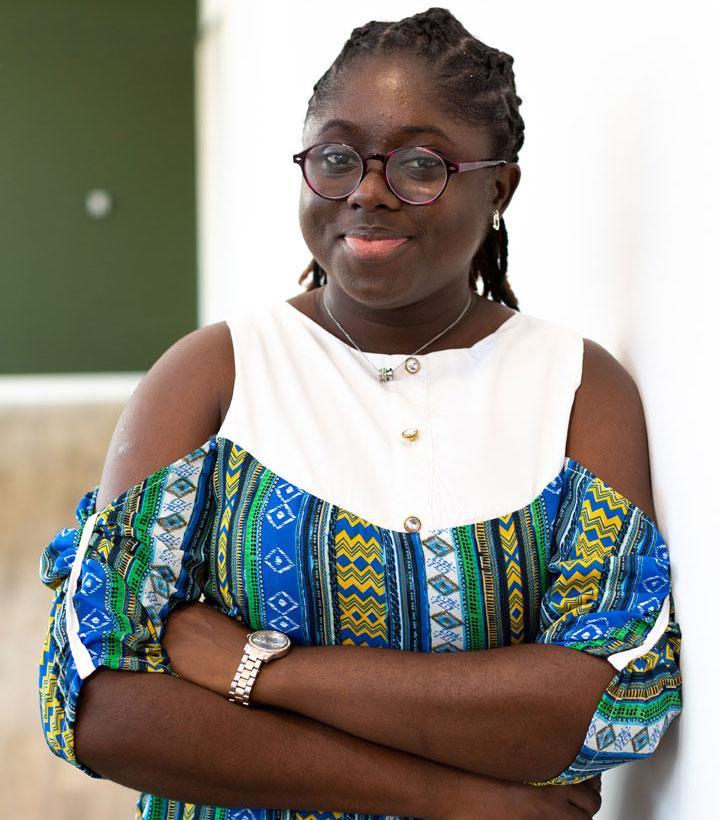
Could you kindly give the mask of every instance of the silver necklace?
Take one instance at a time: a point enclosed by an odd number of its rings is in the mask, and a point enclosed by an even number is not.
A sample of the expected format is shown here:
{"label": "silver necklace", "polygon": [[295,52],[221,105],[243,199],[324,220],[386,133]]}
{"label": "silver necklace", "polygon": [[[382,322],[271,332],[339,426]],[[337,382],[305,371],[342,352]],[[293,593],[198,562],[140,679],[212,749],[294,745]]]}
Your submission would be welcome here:
{"label": "silver necklace", "polygon": [[[337,320],[328,306],[325,299],[325,290],[323,289],[321,300],[325,309],[333,321],[351,343],[363,356],[377,373],[380,381],[383,382],[392,380],[395,368],[377,368],[364,352],[359,347]],[[469,296],[468,301],[460,315],[447,327],[407,357],[405,358],[404,363],[406,370],[411,373],[416,373],[419,369],[420,365],[418,361],[414,356],[430,345],[441,336],[445,334],[461,320],[471,305],[472,299],[472,291]]]}

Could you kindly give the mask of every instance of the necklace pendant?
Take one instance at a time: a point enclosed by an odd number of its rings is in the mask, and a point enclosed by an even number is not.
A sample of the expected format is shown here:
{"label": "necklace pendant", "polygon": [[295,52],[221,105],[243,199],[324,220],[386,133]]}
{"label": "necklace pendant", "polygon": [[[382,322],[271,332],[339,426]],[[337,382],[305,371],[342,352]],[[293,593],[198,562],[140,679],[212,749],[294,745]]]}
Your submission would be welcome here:
{"label": "necklace pendant", "polygon": [[420,368],[420,363],[418,359],[413,356],[406,358],[404,364],[405,368],[408,373],[413,374],[419,372]]}
{"label": "necklace pendant", "polygon": [[393,368],[380,368],[378,371],[379,376],[379,380],[382,382],[389,381],[393,379]]}

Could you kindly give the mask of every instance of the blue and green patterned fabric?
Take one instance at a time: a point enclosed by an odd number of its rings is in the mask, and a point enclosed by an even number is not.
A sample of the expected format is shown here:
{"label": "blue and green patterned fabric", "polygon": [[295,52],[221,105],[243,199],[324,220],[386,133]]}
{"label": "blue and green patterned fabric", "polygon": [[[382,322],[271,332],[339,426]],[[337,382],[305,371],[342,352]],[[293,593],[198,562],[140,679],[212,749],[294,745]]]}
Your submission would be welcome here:
{"label": "blue and green patterned fabric", "polygon": [[[39,672],[40,713],[45,737],[51,751],[93,777],[101,777],[78,760],[73,747],[77,702],[85,678],[98,667],[174,675],[161,643],[163,627],[174,606],[201,598],[253,629],[279,629],[300,645],[361,645],[424,652],[472,651],[531,642],[560,645],[608,659],[618,669],[589,722],[585,739],[570,766],[545,783],[577,783],[623,763],[648,758],[681,708],[680,629],[675,620],[668,550],[654,520],[573,458],[566,458],[561,472],[526,506],[493,519],[447,529],[409,533],[382,528],[304,490],[271,471],[237,443],[215,435],[201,446],[139,482],[99,511],[94,508],[97,486],[79,499],[76,528],[60,530],[41,554],[40,579],[55,592]],[[138,798],[135,817],[285,820],[292,818],[361,818],[365,815],[307,810],[201,806],[143,793]]]}

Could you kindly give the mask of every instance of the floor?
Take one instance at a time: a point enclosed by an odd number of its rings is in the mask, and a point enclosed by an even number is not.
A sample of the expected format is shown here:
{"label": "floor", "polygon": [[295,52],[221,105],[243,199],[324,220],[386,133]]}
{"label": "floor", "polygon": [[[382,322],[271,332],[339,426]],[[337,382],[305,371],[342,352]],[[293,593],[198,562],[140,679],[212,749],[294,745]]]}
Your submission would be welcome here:
{"label": "floor", "polygon": [[0,408],[0,494],[0,648],[3,665],[0,688],[4,708],[0,711],[0,816],[4,818],[52,818],[56,820],[109,820],[133,818],[136,793],[109,781],[93,779],[50,753],[41,730],[37,690],[38,666],[53,592],[41,583],[37,569],[41,552],[58,529],[75,524],[74,511],[78,498],[98,483],[108,444],[122,405],[57,406],[57,407]]}

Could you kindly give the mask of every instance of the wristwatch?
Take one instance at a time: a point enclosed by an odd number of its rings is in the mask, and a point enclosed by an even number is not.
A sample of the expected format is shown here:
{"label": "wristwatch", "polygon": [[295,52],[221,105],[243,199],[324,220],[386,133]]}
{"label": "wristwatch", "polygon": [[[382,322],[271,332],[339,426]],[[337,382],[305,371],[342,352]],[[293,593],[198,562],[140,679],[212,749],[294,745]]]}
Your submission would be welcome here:
{"label": "wristwatch", "polygon": [[242,657],[230,687],[228,700],[246,706],[250,706],[250,693],[254,684],[261,664],[270,662],[289,653],[291,646],[291,641],[284,633],[274,630],[259,630],[251,633],[247,636],[247,640]]}

